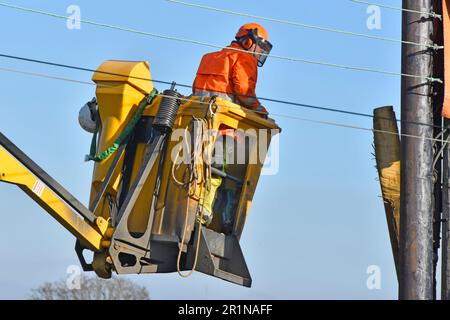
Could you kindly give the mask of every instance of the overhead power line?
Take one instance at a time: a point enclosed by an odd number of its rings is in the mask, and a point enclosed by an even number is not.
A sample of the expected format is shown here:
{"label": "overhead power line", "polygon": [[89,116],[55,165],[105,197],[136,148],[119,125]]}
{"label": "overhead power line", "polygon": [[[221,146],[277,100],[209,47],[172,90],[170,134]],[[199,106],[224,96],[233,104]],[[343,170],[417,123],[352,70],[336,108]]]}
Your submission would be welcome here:
{"label": "overhead power line", "polygon": [[290,21],[283,19],[272,18],[240,12],[193,3],[189,2],[182,1],[176,0],[164,0],[174,4],[213,11],[226,14],[240,16],[260,20],[273,22],[288,25],[305,28],[334,33],[365,38],[389,42],[400,43],[419,46],[426,47],[434,49],[441,49],[444,47],[431,44],[419,43],[407,41],[392,38],[376,36],[367,34],[359,33],[333,28],[325,27],[299,22]]}
{"label": "overhead power line", "polygon": [[[41,64],[58,67],[70,69],[95,73],[96,72],[104,74],[119,76],[125,77],[129,77],[128,75],[121,74],[110,72],[100,71],[90,68],[83,67],[64,64],[54,62],[35,59],[30,58],[11,55],[1,54],[0,52],[0,57],[10,59],[17,60],[34,63]],[[170,85],[172,82],[165,81],[140,77],[131,77],[131,78],[139,80],[150,81],[158,83],[166,84]],[[178,85],[181,86],[190,88],[192,86],[184,85]]]}
{"label": "overhead power line", "polygon": [[377,6],[381,8],[384,8],[392,10],[402,11],[406,12],[415,13],[423,15],[425,15],[437,18],[442,20],[442,15],[438,14],[434,12],[419,11],[415,10],[400,8],[402,7],[397,7],[386,5],[374,3],[368,1],[360,0],[348,0],[355,3],[357,3],[369,5],[373,5]]}
{"label": "overhead power line", "polygon": [[[273,116],[304,122],[337,127],[366,131],[383,133],[390,134],[397,134],[392,132],[347,124],[330,121],[319,120],[295,116],[283,114],[275,113],[269,113]],[[0,67],[0,71],[32,76],[55,80],[87,85],[92,86],[107,87],[111,87],[110,85],[98,84],[86,81],[73,79],[65,77],[56,76],[43,73],[32,72],[14,69],[10,68],[6,68]],[[433,141],[438,142],[442,142],[442,138],[435,137],[435,138],[406,134],[399,134],[400,137],[407,137]],[[158,93],[158,96],[163,97],[172,98],[174,97]],[[185,101],[191,100],[187,97],[181,97],[180,100]],[[209,105],[209,102],[198,101],[197,103]],[[233,108],[228,105],[224,106],[219,104],[217,105],[222,107]],[[391,118],[386,120],[392,120]],[[236,108],[241,108],[236,106]],[[165,81],[162,83],[166,83]]]}
{"label": "overhead power line", "polygon": [[[312,119],[277,113],[270,113],[271,115],[288,119],[305,122],[330,126],[367,131],[384,133],[389,134],[397,134],[392,132],[388,131],[373,129],[342,123],[337,122]],[[87,85],[91,86],[95,86],[97,85],[91,82],[46,74],[44,73],[32,72],[20,70],[9,68],[4,68],[0,67],[0,71],[14,73],[55,80]],[[406,134],[400,134],[401,137],[417,138],[418,139],[429,140],[437,142],[442,142],[442,139],[437,137],[433,138],[429,137],[423,137],[414,135]],[[174,98],[171,96],[167,96],[163,94],[159,93],[158,96],[163,97]],[[179,99],[185,101],[191,100],[187,97],[183,97]],[[209,102],[198,101],[198,103],[208,105]],[[104,87],[109,87],[111,86],[102,84],[96,86]],[[223,106],[219,104],[219,106],[230,108],[233,108],[228,105]],[[163,83],[173,83],[166,81],[157,81]],[[391,119],[385,119],[388,120],[393,120]],[[254,111],[256,113],[260,112]]]}
{"label": "overhead power line", "polygon": [[63,81],[76,83],[90,85],[95,85],[94,83],[86,81],[81,80],[77,80],[64,77],[55,76],[41,73],[32,72],[14,69],[10,68],[6,68],[0,67],[0,71],[14,73],[44,78]]}
{"label": "overhead power line", "polygon": [[[297,62],[328,67],[357,71],[367,72],[393,76],[399,76],[420,79],[432,82],[444,83],[441,79],[432,77],[395,72],[372,68],[350,66],[348,65],[330,63],[305,59],[269,54],[271,55],[264,54],[260,54],[273,58],[286,61]],[[118,30],[167,40],[182,42],[205,46],[220,49],[227,49],[240,52],[249,53],[257,55],[258,53],[249,52],[245,50],[241,49],[226,47],[195,40],[170,36],[132,29],[131,28],[123,27],[97,22],[91,20],[79,19],[79,22],[91,25]],[[67,20],[67,16],[39,10],[32,9],[0,2],[0,6],[47,16]]]}
{"label": "overhead power line", "polygon": [[[370,118],[375,118],[372,114],[363,113],[341,109],[321,106],[303,103],[284,100],[264,97],[255,97],[260,100],[264,101],[297,107],[337,113]],[[5,58],[22,61],[40,64],[69,69],[93,73],[98,73],[117,76],[127,78],[129,79],[129,75],[119,74],[118,73],[102,71],[91,68],[84,67],[65,64],[17,56],[4,54],[0,53],[0,57]],[[131,76],[130,78],[162,84],[170,85],[174,82],[155,79],[151,79]],[[177,86],[185,88],[192,89],[191,85],[181,83],[177,83]],[[441,127],[424,123],[411,123],[413,124],[441,128]],[[396,119],[397,122],[402,123],[401,119]],[[245,96],[241,95],[241,97],[247,98],[250,96]],[[193,88],[197,90],[202,88]]]}

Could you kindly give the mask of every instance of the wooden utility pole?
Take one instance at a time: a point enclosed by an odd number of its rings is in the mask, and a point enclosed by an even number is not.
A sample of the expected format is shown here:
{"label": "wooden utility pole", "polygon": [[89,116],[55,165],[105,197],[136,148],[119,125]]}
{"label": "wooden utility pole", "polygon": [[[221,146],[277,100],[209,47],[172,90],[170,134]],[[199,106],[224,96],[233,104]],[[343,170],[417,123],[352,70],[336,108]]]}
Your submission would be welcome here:
{"label": "wooden utility pole", "polygon": [[[441,296],[441,300],[450,300],[450,223],[449,219],[450,215],[450,148],[447,142],[443,152],[443,169],[442,204],[442,263]],[[450,137],[450,132],[447,131],[443,138],[447,141]],[[450,126],[450,121],[446,119],[444,124],[446,127]]]}
{"label": "wooden utility pole", "polygon": [[[444,96],[444,88],[442,84],[435,82],[433,88],[432,96],[433,98],[433,113],[434,137],[440,137],[440,141],[434,141],[434,165],[433,169],[434,189],[434,215],[433,238],[433,298],[437,300],[437,268],[439,260],[439,250],[441,243],[441,227],[443,211],[443,197],[444,175],[443,150],[444,148],[442,142],[444,140],[443,123],[443,119],[441,115]],[[434,51],[433,75],[435,78],[444,79],[444,57],[442,48]],[[443,31],[443,20],[434,17],[433,21],[434,25],[433,40],[434,44],[440,47],[444,46]],[[432,9],[434,13],[442,16],[442,0],[433,0],[433,7]]]}
{"label": "wooden utility pole", "polygon": [[[434,51],[424,46],[419,46],[402,43],[402,74],[418,75],[425,78],[402,77],[401,92],[401,131],[403,135],[401,141],[401,195],[400,230],[400,266],[399,299],[433,299],[433,197],[433,141],[433,101],[432,97],[433,83],[425,79],[433,76]],[[402,29],[402,41],[433,45],[434,17],[409,11],[432,12],[433,0],[403,0]],[[408,137],[408,135],[418,136],[423,138]]]}
{"label": "wooden utility pole", "polygon": [[[443,151],[443,175],[442,198],[442,263],[441,296],[441,300],[450,300],[450,223],[449,219],[450,215],[450,148],[448,143]],[[448,130],[444,136],[445,140],[449,139],[450,135]],[[450,120],[445,120],[445,126],[450,126]]]}
{"label": "wooden utility pole", "polygon": [[[444,119],[444,126],[446,129],[443,134],[444,145],[443,143],[442,180],[442,214],[441,218],[442,226],[442,257],[441,280],[441,300],[450,300],[450,216],[450,147],[449,143],[450,139],[450,119]],[[448,0],[436,0],[435,7],[436,13],[442,14],[443,18],[439,23],[438,43],[445,46],[444,50],[449,47],[450,42],[449,35],[446,33],[447,38],[444,40],[443,27],[441,23],[448,26],[449,20],[446,12],[442,12],[442,8],[445,7],[447,12],[447,9],[450,4]],[[437,75],[441,78],[445,76],[443,68],[444,64],[445,64],[443,51],[441,50],[438,56],[440,66],[437,71]],[[442,87],[438,92],[438,98],[436,102],[438,105],[442,105],[444,100],[444,87]],[[449,73],[447,69],[445,73]]]}
{"label": "wooden utility pole", "polygon": [[374,148],[376,161],[376,165],[380,182],[387,223],[397,276],[398,280],[400,276],[399,259],[399,241],[400,219],[400,183],[401,145],[398,130],[397,119],[392,106],[386,106],[374,109],[373,127],[374,129]]}

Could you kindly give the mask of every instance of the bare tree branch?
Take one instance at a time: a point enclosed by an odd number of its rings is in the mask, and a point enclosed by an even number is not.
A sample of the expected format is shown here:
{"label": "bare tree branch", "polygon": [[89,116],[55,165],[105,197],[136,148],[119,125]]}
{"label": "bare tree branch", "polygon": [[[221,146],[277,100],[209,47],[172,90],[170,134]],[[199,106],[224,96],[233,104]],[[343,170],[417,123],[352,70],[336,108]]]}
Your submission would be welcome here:
{"label": "bare tree branch", "polygon": [[70,289],[65,280],[54,281],[53,283],[47,282],[36,288],[31,290],[30,299],[35,300],[149,300],[150,296],[148,291],[145,287],[135,284],[130,279],[115,277],[107,280],[96,277],[89,277],[84,275],[80,275],[80,288]]}

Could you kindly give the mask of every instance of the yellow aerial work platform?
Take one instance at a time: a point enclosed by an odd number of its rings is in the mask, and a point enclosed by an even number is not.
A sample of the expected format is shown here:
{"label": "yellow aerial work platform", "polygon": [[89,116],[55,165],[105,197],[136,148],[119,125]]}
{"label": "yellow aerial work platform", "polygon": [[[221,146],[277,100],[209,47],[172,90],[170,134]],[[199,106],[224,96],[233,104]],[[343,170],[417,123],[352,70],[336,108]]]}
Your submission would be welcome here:
{"label": "yellow aerial work platform", "polygon": [[[272,136],[279,133],[280,129],[272,119],[264,119],[254,112],[226,100],[216,98],[184,97],[172,87],[158,94],[154,88],[147,62],[106,61],[97,70],[92,79],[97,84],[95,116],[97,127],[91,157],[95,161],[89,206],[85,207],[3,135],[0,133],[0,180],[17,185],[76,237],[76,251],[85,272],[93,270],[101,277],[108,278],[113,271],[120,274],[159,273],[194,270],[245,286],[251,286],[251,278],[239,242]],[[205,226],[199,212],[207,197],[212,201],[214,214],[211,224]],[[87,263],[82,252],[86,249],[94,251],[92,263]]]}

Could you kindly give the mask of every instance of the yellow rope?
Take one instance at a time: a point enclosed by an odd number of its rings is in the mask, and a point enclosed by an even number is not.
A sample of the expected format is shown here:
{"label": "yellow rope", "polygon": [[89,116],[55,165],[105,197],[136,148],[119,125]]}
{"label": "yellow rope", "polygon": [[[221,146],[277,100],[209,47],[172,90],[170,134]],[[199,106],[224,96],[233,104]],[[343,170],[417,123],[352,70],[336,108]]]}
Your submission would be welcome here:
{"label": "yellow rope", "polygon": [[[205,134],[208,134],[209,130],[212,126],[211,121],[213,117],[213,113],[210,113],[210,120],[193,117],[193,124],[197,123],[201,124],[199,128],[192,128],[195,133],[194,141],[195,141],[193,150],[191,150],[187,140],[186,134],[188,127],[185,128],[185,137],[186,149],[191,157],[191,163],[187,166],[187,170],[189,173],[189,181],[185,182],[181,181],[176,178],[175,170],[179,168],[181,164],[176,164],[179,156],[179,151],[177,154],[171,170],[173,179],[178,186],[183,187],[187,189],[187,199],[185,215],[185,219],[182,238],[179,246],[179,250],[177,260],[177,272],[181,277],[186,278],[193,274],[196,268],[198,258],[202,227],[202,218],[199,214],[199,204],[202,200],[205,185],[207,190],[211,180],[211,163],[210,158],[207,165],[202,164],[198,161],[198,148],[200,148],[200,155],[203,155],[206,149],[209,157],[211,150],[211,138],[205,139]],[[191,270],[187,274],[183,274],[180,269],[180,262],[187,231],[189,207],[191,197],[198,201],[196,216],[198,227],[195,256],[193,266]],[[200,191],[198,200],[196,199],[196,190],[200,179]],[[196,174],[197,171],[203,172],[200,178]],[[196,166],[202,166],[201,170]]]}

